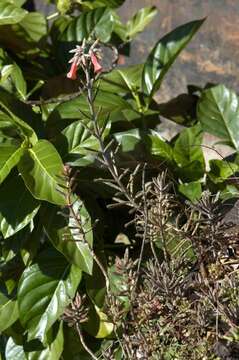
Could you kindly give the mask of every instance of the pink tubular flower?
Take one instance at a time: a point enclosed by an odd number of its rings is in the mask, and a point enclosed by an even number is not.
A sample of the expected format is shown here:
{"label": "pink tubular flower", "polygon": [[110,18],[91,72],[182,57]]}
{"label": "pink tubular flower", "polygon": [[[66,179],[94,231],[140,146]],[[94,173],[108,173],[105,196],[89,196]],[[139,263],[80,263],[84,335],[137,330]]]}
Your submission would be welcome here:
{"label": "pink tubular flower", "polygon": [[96,73],[98,73],[102,71],[102,66],[100,65],[96,56],[93,52],[93,50],[90,55],[92,64],[93,64],[95,74]]}
{"label": "pink tubular flower", "polygon": [[77,72],[78,66],[77,61],[73,61],[71,65],[70,71],[67,74],[67,78],[71,79],[72,80],[76,80],[77,76]]}

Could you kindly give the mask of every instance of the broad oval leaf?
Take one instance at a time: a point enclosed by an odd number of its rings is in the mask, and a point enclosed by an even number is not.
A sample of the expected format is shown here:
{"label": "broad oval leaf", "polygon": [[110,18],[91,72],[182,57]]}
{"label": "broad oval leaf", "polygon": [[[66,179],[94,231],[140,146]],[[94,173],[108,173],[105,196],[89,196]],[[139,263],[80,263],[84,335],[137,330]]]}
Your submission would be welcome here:
{"label": "broad oval leaf", "polygon": [[106,6],[110,8],[115,8],[120,6],[126,1],[124,0],[100,0],[82,1],[80,0],[80,2],[83,8],[86,9],[92,9],[100,7],[104,7]]}
{"label": "broad oval leaf", "polygon": [[88,39],[89,37],[98,38],[100,41],[105,42],[109,41],[113,30],[113,22],[114,18],[110,9],[106,7],[101,7],[91,11],[82,13],[78,18],[74,18],[60,38],[60,41],[66,41],[70,42],[72,41],[76,42],[80,42],[84,39]]}
{"label": "broad oval leaf", "polygon": [[152,155],[160,158],[164,160],[169,162],[173,161],[173,150],[170,145],[165,141],[167,140],[162,139],[158,133],[154,131],[153,131],[145,137],[147,147]]}
{"label": "broad oval leaf", "polygon": [[24,137],[28,138],[32,145],[37,142],[38,136],[41,137],[43,133],[43,127],[41,117],[34,112],[31,107],[18,100],[18,99],[4,89],[4,88],[0,87],[0,105],[2,109],[9,117],[14,124],[20,129],[23,136]]}
{"label": "broad oval leaf", "polygon": [[20,67],[14,62],[7,58],[9,64],[2,67],[1,72],[1,79],[0,84],[5,88],[12,93],[16,93],[20,99],[21,99],[25,100],[26,98],[27,86]]}
{"label": "broad oval leaf", "polygon": [[49,205],[44,207],[42,213],[42,217],[44,220],[44,227],[49,238],[52,243],[56,248],[59,251],[73,264],[74,264],[87,273],[92,275],[93,259],[91,248],[93,243],[93,234],[91,228],[92,227],[89,214],[84,206],[81,202],[77,201],[74,205],[75,210],[82,223],[82,230],[86,233],[83,239],[76,238],[76,234],[79,237],[72,221],[69,221],[69,213],[66,208],[66,214],[61,214],[58,207]]}
{"label": "broad oval leaf", "polygon": [[56,140],[55,144],[63,156],[65,161],[65,156],[72,154],[76,154],[85,155],[89,154],[91,149],[95,151],[99,150],[99,142],[96,138],[90,131],[85,128],[81,121],[75,121],[63,130]]}
{"label": "broad oval leaf", "polygon": [[47,24],[45,16],[43,14],[36,12],[31,12],[26,15],[22,21],[17,24],[16,32],[20,35],[22,34],[28,41],[32,41],[37,42],[44,36],[47,34]]}
{"label": "broad oval leaf", "polygon": [[223,85],[219,85],[203,91],[203,92],[198,104],[197,112],[197,116],[202,126],[205,131],[210,133],[223,139],[238,151],[239,149],[239,102],[237,94]]}
{"label": "broad oval leaf", "polygon": [[20,147],[16,145],[11,142],[7,142],[0,144],[0,185],[8,175],[14,166],[17,165],[24,151],[23,148]]}
{"label": "broad oval leaf", "polygon": [[58,191],[63,189],[59,186],[65,184],[62,178],[63,170],[63,164],[59,154],[53,145],[46,140],[40,140],[33,147],[26,150],[18,165],[19,170],[24,180],[25,184],[34,197],[41,200],[45,200],[55,204],[61,205],[65,205],[65,196]]}
{"label": "broad oval leaf", "polygon": [[25,269],[21,277],[19,284],[17,297],[19,306],[19,315],[21,323],[28,331],[28,341],[37,338],[44,344],[46,344],[46,333],[62,314],[74,296],[81,279],[81,270],[73,265],[69,265],[64,257],[60,253],[48,249],[39,256],[38,262]]}
{"label": "broad oval leaf", "polygon": [[142,89],[145,94],[152,96],[160,87],[162,81],[167,72],[176,59],[180,53],[189,42],[193,36],[198,30],[204,21],[204,19],[200,20],[196,20],[180,26],[175,29],[171,32],[164,36],[155,46],[149,55],[145,63],[143,72],[142,77]]}
{"label": "broad oval leaf", "polygon": [[202,142],[202,131],[199,124],[193,127],[184,129],[179,135],[174,145],[173,154],[174,159],[178,167],[175,169],[181,179],[185,182],[189,182],[194,181],[200,179],[204,175],[205,169],[205,162],[201,144]]}
{"label": "broad oval leaf", "polygon": [[100,90],[116,93],[126,93],[136,91],[140,88],[140,81],[142,74],[143,69],[143,65],[133,65],[125,68],[115,69],[109,73],[103,76],[100,80]]}
{"label": "broad oval leaf", "polygon": [[126,27],[126,34],[125,34],[127,39],[131,39],[144,30],[145,27],[150,23],[157,13],[157,8],[154,6],[148,6],[150,7],[145,7],[141,9],[127,22]]}
{"label": "broad oval leaf", "polygon": [[194,181],[192,182],[179,184],[178,189],[182,194],[192,202],[197,202],[201,198],[202,192],[202,186],[200,182],[198,181]]}
{"label": "broad oval leaf", "polygon": [[20,175],[12,174],[3,183],[0,188],[0,229],[4,237],[7,238],[13,235],[17,232],[24,228],[26,225],[30,223],[38,211],[40,206],[39,202],[35,199],[32,196],[28,190],[25,186]]}
{"label": "broad oval leaf", "polygon": [[61,359],[61,355],[63,351],[64,343],[63,323],[61,322],[59,326],[59,328],[55,337],[49,344],[49,340],[48,342],[48,346],[44,349],[39,351],[32,351],[26,352],[27,358],[29,360],[57,360]]}
{"label": "broad oval leaf", "polygon": [[27,11],[12,3],[8,0],[1,0],[0,9],[0,25],[4,25],[15,24],[19,22],[27,15]]}
{"label": "broad oval leaf", "polygon": [[27,358],[24,352],[23,346],[16,343],[12,337],[9,337],[6,345],[5,352],[5,356],[7,360],[27,360]]}
{"label": "broad oval leaf", "polygon": [[0,296],[0,332],[4,331],[12,325],[18,318],[18,305],[16,300],[7,298],[7,297],[2,294]]}

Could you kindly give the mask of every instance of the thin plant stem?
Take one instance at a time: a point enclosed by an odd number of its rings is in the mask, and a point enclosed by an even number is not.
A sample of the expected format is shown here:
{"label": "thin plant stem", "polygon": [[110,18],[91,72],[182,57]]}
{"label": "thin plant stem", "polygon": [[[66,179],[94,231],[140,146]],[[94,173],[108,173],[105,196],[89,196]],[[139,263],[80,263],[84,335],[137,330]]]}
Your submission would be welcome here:
{"label": "thin plant stem", "polygon": [[76,327],[76,329],[78,334],[83,347],[87,353],[91,356],[93,360],[98,360],[98,359],[93,353],[90,348],[89,348],[85,342],[84,337],[79,324],[77,322]]}

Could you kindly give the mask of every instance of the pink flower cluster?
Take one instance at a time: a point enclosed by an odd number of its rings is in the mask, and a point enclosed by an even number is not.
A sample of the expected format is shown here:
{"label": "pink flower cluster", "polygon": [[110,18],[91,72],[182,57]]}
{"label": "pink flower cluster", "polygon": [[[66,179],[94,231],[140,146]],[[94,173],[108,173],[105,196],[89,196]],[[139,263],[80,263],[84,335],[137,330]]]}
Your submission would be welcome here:
{"label": "pink flower cluster", "polygon": [[[70,70],[67,74],[67,78],[71,79],[72,80],[76,80],[77,76],[77,72],[78,68],[81,63],[85,65],[85,61],[83,53],[80,57],[78,56],[74,56],[72,60],[70,62],[72,63],[71,66]],[[90,48],[89,55],[90,61],[93,66],[94,72],[96,74],[102,71],[102,67],[100,63],[99,64],[97,56],[94,52],[92,48],[91,50]],[[70,52],[75,52],[83,50],[80,48],[82,47],[77,47],[77,50],[74,50]]]}

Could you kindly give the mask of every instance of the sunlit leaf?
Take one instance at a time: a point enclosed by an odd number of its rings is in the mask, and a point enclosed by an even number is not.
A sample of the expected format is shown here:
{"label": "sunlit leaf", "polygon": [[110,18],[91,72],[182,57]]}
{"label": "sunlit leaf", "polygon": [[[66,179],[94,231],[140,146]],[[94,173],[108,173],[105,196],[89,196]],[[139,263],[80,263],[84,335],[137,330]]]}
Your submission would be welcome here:
{"label": "sunlit leaf", "polygon": [[19,314],[21,323],[28,331],[28,340],[38,338],[44,345],[46,341],[46,333],[61,315],[66,307],[74,296],[77,288],[81,279],[81,271],[74,265],[70,266],[62,255],[56,251],[47,250],[40,255],[36,263],[25,269],[19,283],[18,294]]}
{"label": "sunlit leaf", "polygon": [[218,85],[207,90],[203,91],[202,95],[198,104],[197,116],[201,123],[204,130],[225,140],[229,144],[237,150],[239,150],[239,102],[237,94],[223,85]]}
{"label": "sunlit leaf", "polygon": [[62,178],[63,172],[63,164],[59,154],[52,144],[46,140],[40,140],[33,147],[26,150],[18,165],[19,170],[27,187],[34,197],[41,200],[45,200],[55,204],[61,205],[65,205],[65,197],[58,191],[63,189],[59,186],[65,184]]}

